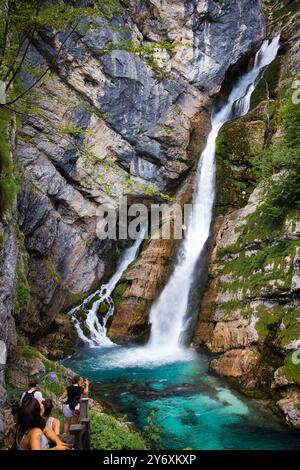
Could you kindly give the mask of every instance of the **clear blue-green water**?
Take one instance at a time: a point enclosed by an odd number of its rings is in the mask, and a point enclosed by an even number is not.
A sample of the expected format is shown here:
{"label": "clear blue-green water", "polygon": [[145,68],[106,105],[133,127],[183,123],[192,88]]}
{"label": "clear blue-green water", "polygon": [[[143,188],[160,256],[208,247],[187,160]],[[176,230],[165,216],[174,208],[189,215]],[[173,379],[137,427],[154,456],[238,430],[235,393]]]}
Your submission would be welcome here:
{"label": "clear blue-green water", "polygon": [[172,363],[161,361],[147,361],[141,357],[142,348],[128,348],[117,347],[109,348],[82,349],[73,357],[64,361],[64,364],[92,381],[96,392],[102,399],[112,404],[118,411],[123,413],[141,429],[145,426],[147,417],[152,410],[156,411],[158,423],[164,428],[162,435],[162,449],[181,449],[188,448],[204,450],[241,449],[263,450],[282,449],[300,449],[300,433],[289,429],[269,410],[265,403],[246,398],[230,387],[228,383],[212,375],[207,368],[209,359],[204,353],[199,355],[187,353],[186,357],[174,359]]}

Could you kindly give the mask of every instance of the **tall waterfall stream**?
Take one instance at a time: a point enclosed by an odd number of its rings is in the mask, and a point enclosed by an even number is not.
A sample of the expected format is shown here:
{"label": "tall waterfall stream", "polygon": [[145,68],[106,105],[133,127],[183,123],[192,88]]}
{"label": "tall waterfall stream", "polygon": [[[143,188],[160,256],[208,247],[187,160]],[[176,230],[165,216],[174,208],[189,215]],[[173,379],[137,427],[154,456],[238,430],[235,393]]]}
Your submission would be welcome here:
{"label": "tall waterfall stream", "polygon": [[[252,93],[265,68],[275,59],[279,45],[279,36],[269,42],[265,41],[256,55],[252,69],[241,77],[234,86],[227,100],[220,109],[212,112],[212,128],[199,161],[190,217],[185,237],[179,248],[173,271],[159,298],[153,303],[150,314],[151,330],[149,341],[145,346],[123,347],[113,344],[107,336],[107,320],[115,312],[111,294],[123,273],[138,254],[143,234],[125,253],[114,276],[95,293],[88,297],[84,303],[71,311],[79,337],[90,347],[81,349],[78,354],[63,362],[75,370],[91,379],[100,398],[110,401],[120,412],[125,413],[141,429],[147,422],[147,417],[152,410],[156,410],[158,422],[164,429],[162,436],[162,447],[169,449],[182,449],[188,447],[194,449],[300,449],[298,436],[284,427],[260,401],[246,399],[230,388],[227,383],[209,373],[208,367],[209,359],[206,352],[197,354],[189,349],[183,340],[188,324],[187,312],[191,288],[197,264],[210,233],[215,195],[215,161],[216,139],[223,124],[248,112]],[[86,327],[86,335],[75,315],[81,307],[87,310]],[[96,313],[102,301],[108,303],[108,310],[101,323]],[[92,302],[92,308],[86,308]]]}

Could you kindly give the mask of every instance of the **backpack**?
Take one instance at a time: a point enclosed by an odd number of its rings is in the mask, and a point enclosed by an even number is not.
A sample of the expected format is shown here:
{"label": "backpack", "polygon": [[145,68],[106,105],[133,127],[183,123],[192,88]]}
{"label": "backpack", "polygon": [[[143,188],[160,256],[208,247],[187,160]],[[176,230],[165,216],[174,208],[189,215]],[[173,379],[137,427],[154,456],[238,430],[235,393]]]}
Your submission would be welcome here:
{"label": "backpack", "polygon": [[13,416],[16,416],[22,404],[23,403],[29,398],[33,396],[34,396],[35,391],[31,392],[26,391],[25,394],[23,391],[20,395],[19,399],[13,402],[11,409],[11,412]]}

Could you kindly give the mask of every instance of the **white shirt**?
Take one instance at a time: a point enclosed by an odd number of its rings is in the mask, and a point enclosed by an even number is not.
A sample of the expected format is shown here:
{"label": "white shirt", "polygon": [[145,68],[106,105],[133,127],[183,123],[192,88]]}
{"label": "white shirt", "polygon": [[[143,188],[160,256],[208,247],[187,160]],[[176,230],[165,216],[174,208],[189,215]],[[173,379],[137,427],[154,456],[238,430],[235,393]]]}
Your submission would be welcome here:
{"label": "white shirt", "polygon": [[[41,392],[40,391],[36,391],[33,393],[33,397],[39,401],[43,401],[43,397]],[[22,403],[24,397],[26,393],[25,391],[22,395],[21,400]],[[31,393],[32,391],[33,390],[29,390],[28,393]]]}

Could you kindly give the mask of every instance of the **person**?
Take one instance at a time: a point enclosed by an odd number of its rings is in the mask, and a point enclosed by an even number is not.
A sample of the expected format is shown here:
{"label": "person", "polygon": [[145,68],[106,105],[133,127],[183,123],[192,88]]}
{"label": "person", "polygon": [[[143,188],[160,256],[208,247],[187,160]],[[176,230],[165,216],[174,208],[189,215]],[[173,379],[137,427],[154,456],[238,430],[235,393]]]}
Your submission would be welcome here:
{"label": "person", "polygon": [[71,423],[72,416],[74,418],[74,422],[77,423],[77,418],[75,415],[75,409],[79,406],[82,395],[87,396],[89,392],[89,381],[84,381],[83,387],[79,384],[81,380],[79,375],[75,375],[72,380],[72,385],[68,386],[61,397],[62,401],[66,399],[66,402],[64,406],[63,411],[65,418],[64,429],[64,433],[68,433]]}
{"label": "person", "polygon": [[51,416],[51,414],[53,407],[53,402],[51,399],[47,399],[42,402],[44,407],[44,416],[46,423],[46,427],[55,432],[56,436],[60,434],[60,423],[59,419],[56,418]]}
{"label": "person", "polygon": [[20,399],[20,406],[22,405],[23,401],[27,399],[28,397],[33,396],[33,397],[41,402],[43,401],[43,397],[41,392],[38,389],[38,381],[34,379],[31,379],[29,382],[30,389],[26,392],[23,392]]}
{"label": "person", "polygon": [[[17,450],[69,450],[69,446],[61,441],[57,435],[51,430],[45,426],[44,409],[42,403],[32,396],[26,399],[22,404],[18,413],[17,423],[18,425],[16,440],[16,444]],[[49,441],[51,441],[56,445],[49,449]]]}

